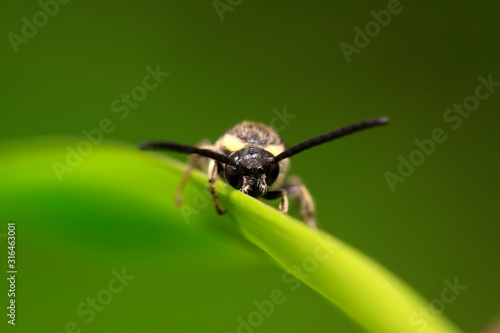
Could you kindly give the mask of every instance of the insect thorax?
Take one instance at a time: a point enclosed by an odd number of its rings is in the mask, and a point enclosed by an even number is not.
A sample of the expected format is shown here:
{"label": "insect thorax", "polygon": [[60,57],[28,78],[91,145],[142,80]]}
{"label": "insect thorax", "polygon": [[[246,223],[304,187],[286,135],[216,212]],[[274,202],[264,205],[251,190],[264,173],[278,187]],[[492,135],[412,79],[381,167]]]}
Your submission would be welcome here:
{"label": "insect thorax", "polygon": [[217,141],[215,145],[217,149],[227,155],[247,147],[258,147],[267,150],[275,156],[284,151],[285,145],[275,130],[265,125],[259,123],[243,121],[230,129],[226,130],[222,137]]}

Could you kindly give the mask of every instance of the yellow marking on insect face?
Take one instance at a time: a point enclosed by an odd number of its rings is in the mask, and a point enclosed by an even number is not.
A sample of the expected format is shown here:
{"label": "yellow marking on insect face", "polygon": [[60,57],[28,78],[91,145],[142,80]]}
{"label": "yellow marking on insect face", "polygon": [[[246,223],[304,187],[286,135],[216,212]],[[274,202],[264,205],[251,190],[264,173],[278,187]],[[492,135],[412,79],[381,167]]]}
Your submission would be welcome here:
{"label": "yellow marking on insect face", "polygon": [[277,145],[269,145],[265,147],[265,150],[269,151],[269,152],[275,156],[276,156],[285,150],[285,146],[283,144],[279,144]]}
{"label": "yellow marking on insect face", "polygon": [[221,144],[222,147],[230,151],[230,152],[234,152],[239,150],[245,148],[245,144],[242,140],[235,136],[230,134],[227,134],[222,137]]}

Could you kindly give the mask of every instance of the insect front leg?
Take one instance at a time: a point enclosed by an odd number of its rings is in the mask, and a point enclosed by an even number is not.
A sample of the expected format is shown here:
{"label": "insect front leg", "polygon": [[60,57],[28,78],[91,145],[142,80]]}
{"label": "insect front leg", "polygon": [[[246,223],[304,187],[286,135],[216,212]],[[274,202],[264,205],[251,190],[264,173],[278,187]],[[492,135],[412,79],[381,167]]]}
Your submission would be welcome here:
{"label": "insect front leg", "polygon": [[297,198],[300,206],[300,210],[302,218],[310,227],[316,228],[317,226],[315,215],[315,206],[312,197],[300,178],[296,177],[291,177],[283,184],[282,189],[286,191],[290,198]]}
{"label": "insect front leg", "polygon": [[212,160],[210,160],[209,167],[208,166],[209,187],[210,192],[213,200],[213,203],[215,207],[218,214],[221,215],[225,213],[227,211],[222,210],[219,205],[219,202],[217,194],[215,190],[216,188],[216,178],[218,169],[216,161]]}
{"label": "insect front leg", "polygon": [[315,218],[315,209],[314,202],[309,192],[300,179],[296,177],[292,177],[283,184],[280,190],[270,191],[263,197],[266,199],[275,199],[281,197],[279,208],[282,213],[287,213],[288,209],[288,197],[298,199],[300,207],[301,217],[310,227],[316,228],[317,224]]}
{"label": "insect front leg", "polygon": [[270,200],[278,198],[282,198],[279,205],[279,209],[281,213],[285,213],[285,215],[288,211],[288,199],[287,190],[285,189],[279,189],[281,190],[272,191],[268,191],[263,197],[266,199]]}

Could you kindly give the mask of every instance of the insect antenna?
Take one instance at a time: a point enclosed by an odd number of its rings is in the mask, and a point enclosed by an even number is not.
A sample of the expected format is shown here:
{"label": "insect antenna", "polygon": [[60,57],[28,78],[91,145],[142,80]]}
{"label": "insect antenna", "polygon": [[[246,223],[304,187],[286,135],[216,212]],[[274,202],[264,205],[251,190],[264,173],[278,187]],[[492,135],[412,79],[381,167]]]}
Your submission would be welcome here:
{"label": "insect antenna", "polygon": [[376,118],[367,120],[352,124],[318,136],[305,141],[298,144],[284,151],[273,158],[269,163],[274,164],[284,159],[288,158],[301,152],[305,150],[313,147],[342,137],[353,133],[359,131],[373,127],[387,124],[389,122],[389,118],[385,117],[380,118]]}
{"label": "insect antenna", "polygon": [[148,141],[140,144],[139,148],[142,150],[166,150],[173,151],[190,154],[197,154],[205,157],[210,158],[222,163],[232,165],[236,165],[228,157],[219,153],[215,152],[211,150],[199,148],[192,146],[175,143],[171,142],[159,141]]}

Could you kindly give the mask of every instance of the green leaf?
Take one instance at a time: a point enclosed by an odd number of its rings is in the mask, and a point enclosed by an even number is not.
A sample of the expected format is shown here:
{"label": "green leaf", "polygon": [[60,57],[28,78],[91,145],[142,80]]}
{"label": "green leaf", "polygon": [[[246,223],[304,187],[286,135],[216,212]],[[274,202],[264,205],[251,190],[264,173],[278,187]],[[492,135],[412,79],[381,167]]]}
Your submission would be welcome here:
{"label": "green leaf", "polygon": [[[158,252],[172,271],[184,270],[181,275],[197,271],[223,271],[230,267],[245,267],[266,265],[261,249],[280,266],[330,301],[370,332],[421,332],[422,325],[415,322],[420,309],[430,306],[408,286],[376,262],[333,236],[314,229],[258,200],[242,194],[221,182],[216,185],[222,205],[229,212],[221,217],[216,214],[208,194],[206,176],[197,171],[193,173],[185,191],[183,206],[179,208],[173,204],[173,196],[185,166],[181,163],[158,153],[140,152],[133,146],[116,143],[108,143],[95,146],[88,142],[63,137],[4,141],[0,143],[0,206],[3,218],[18,221],[24,242],[31,241],[40,253],[52,249],[71,248],[77,246],[86,247],[84,252],[73,251],[59,256],[73,263],[85,262],[89,256],[99,256],[96,265],[113,262],[122,256],[133,256],[138,248],[151,250],[144,259],[144,269],[158,264]],[[427,333],[459,332],[442,314],[431,321],[425,321]],[[39,235],[49,236],[51,242],[42,242]],[[197,267],[189,267],[185,262],[195,262]],[[221,253],[232,253],[228,257]],[[168,276],[158,278],[168,280]],[[292,278],[285,274],[284,279]]]}

